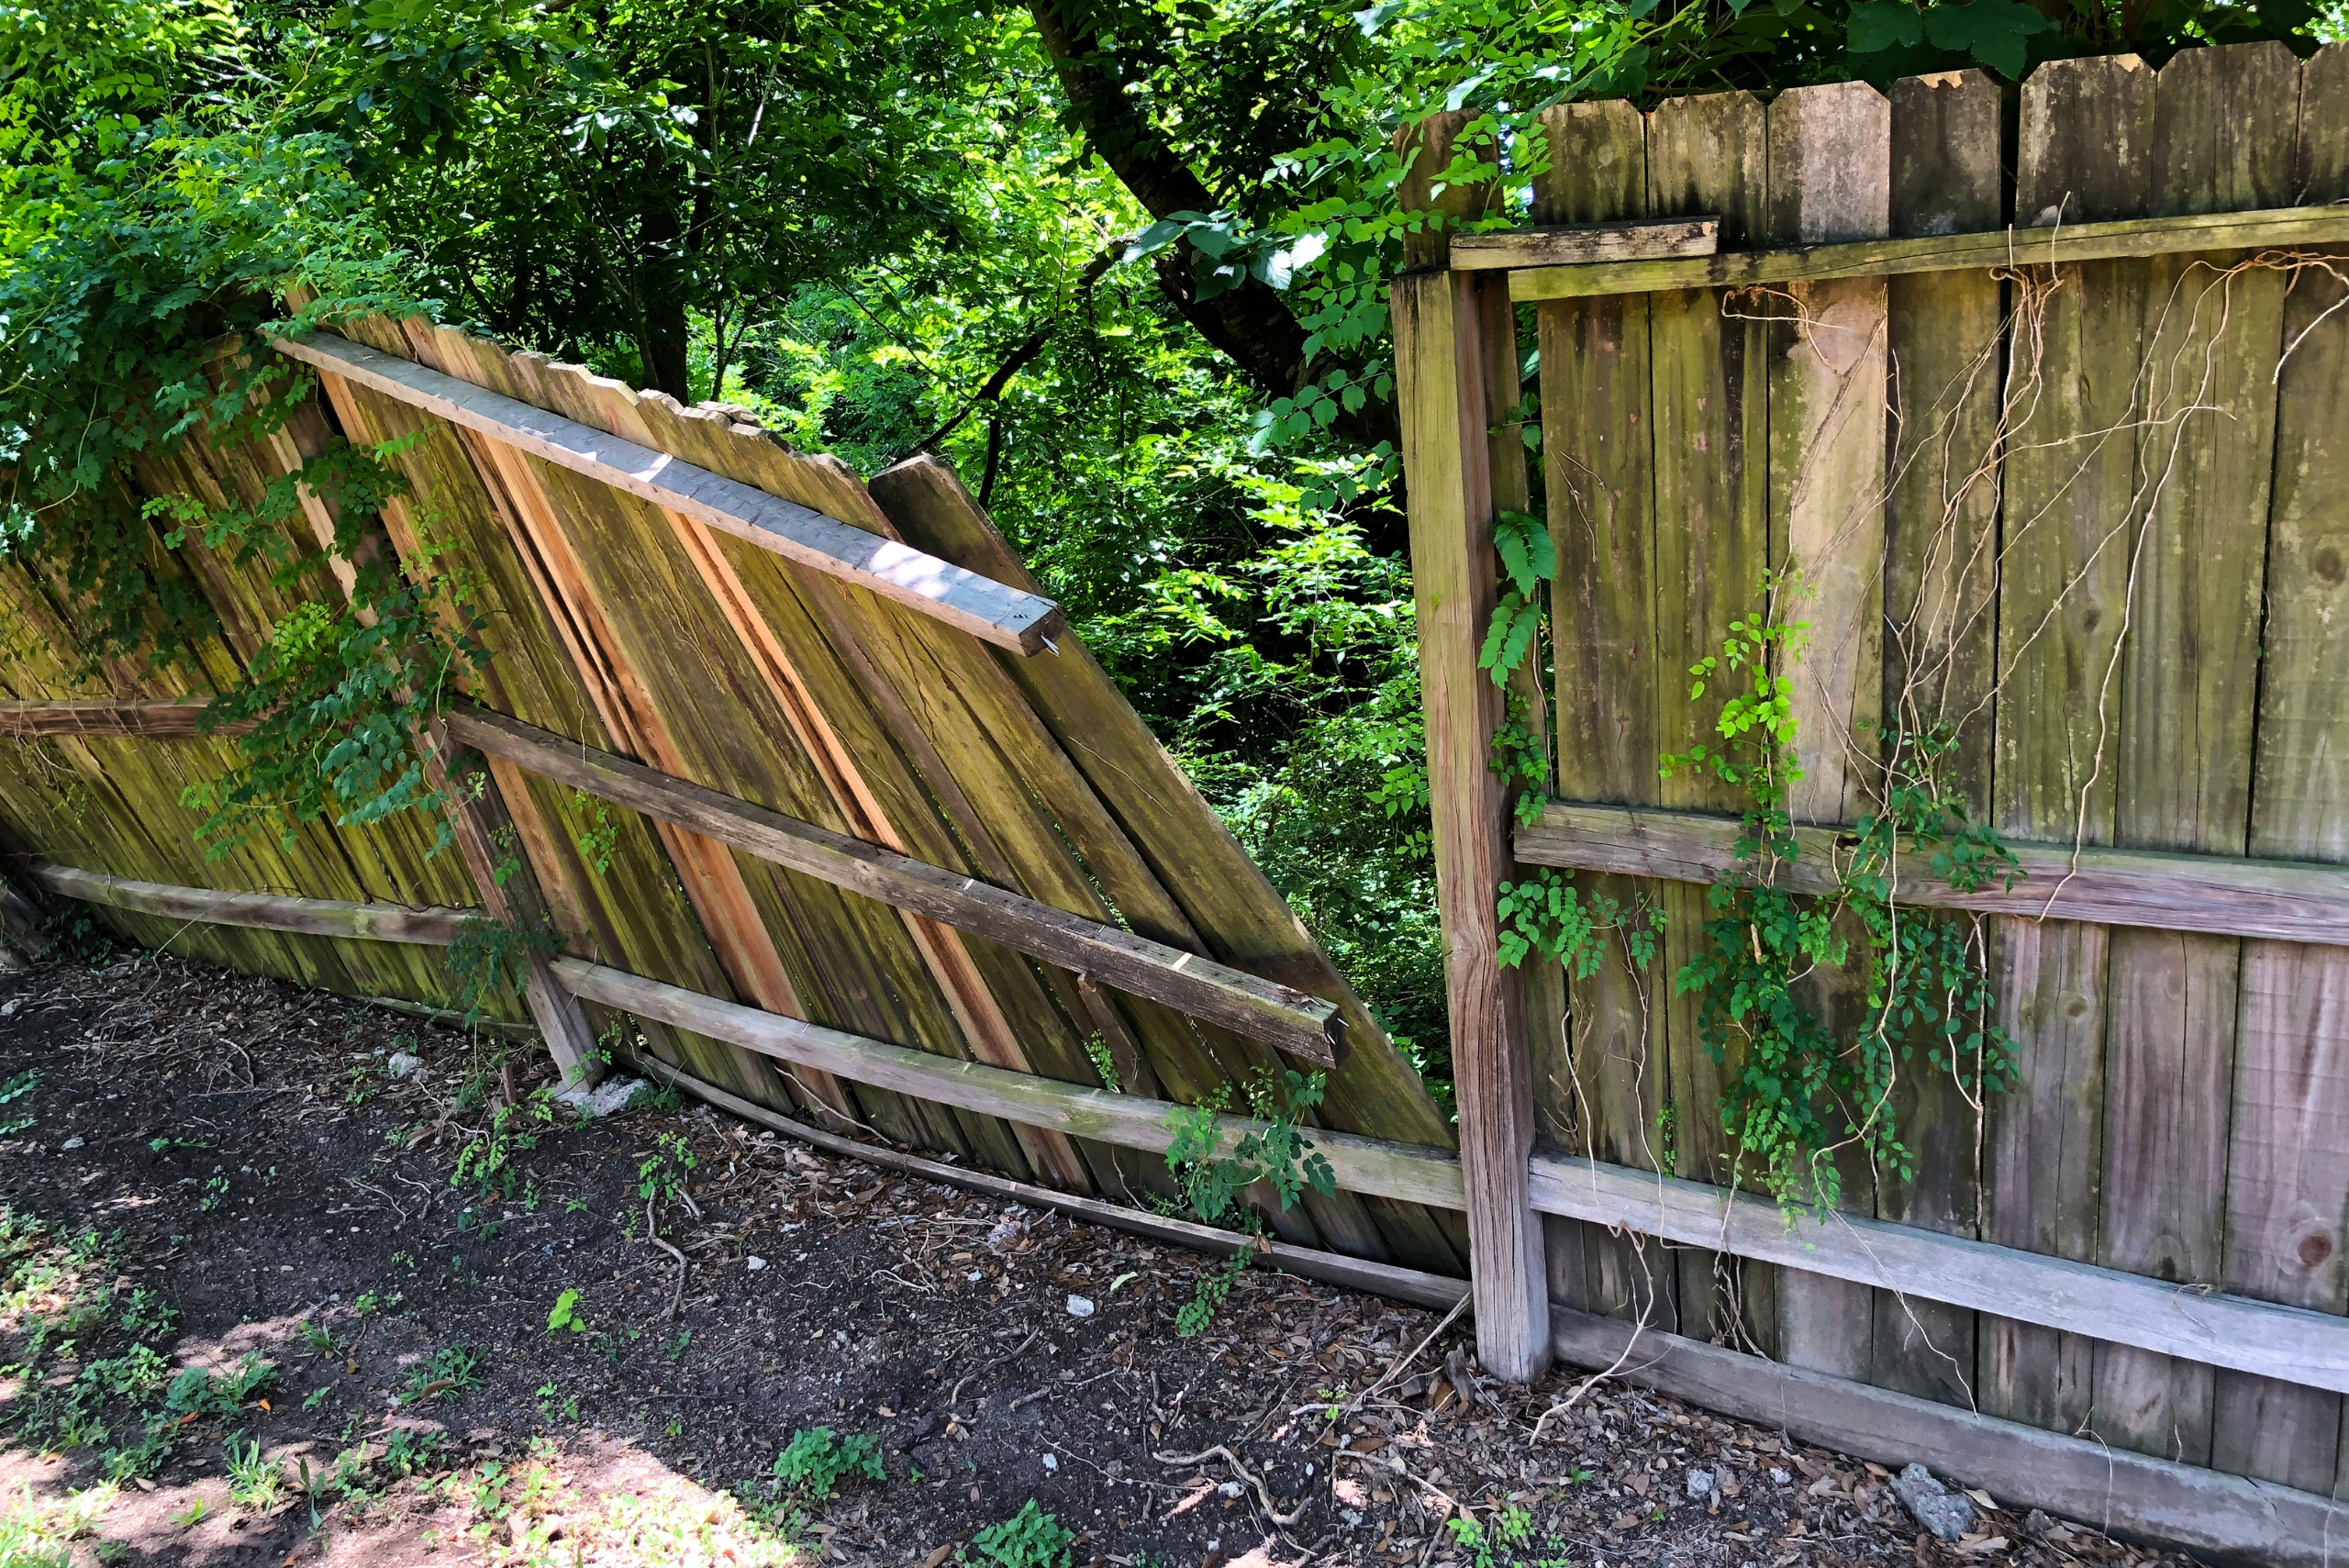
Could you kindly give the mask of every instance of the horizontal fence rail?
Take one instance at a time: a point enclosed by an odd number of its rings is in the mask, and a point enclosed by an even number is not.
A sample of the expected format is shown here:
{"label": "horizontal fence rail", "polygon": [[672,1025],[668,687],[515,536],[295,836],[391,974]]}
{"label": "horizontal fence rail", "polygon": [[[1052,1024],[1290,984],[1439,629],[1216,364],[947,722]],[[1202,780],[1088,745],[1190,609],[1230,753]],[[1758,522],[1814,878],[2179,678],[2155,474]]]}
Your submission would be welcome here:
{"label": "horizontal fence rail", "polygon": [[1791,1214],[1766,1198],[1584,1158],[1537,1156],[1532,1162],[1531,1198],[1537,1211],[1631,1229],[1687,1246],[1705,1248],[2000,1315],[2210,1364],[2339,1392],[2349,1392],[2349,1318],[2231,1296],[1921,1229],[1840,1213],[1823,1220],[1806,1210]]}
{"label": "horizontal fence rail", "polygon": [[1451,265],[1457,270],[1493,270],[1690,258],[1715,255],[1719,247],[1720,218],[1709,216],[1612,225],[1552,226],[1457,236],[1451,240]]}
{"label": "horizontal fence rail", "polygon": [[693,464],[414,362],[329,334],[275,339],[277,351],[578,473],[648,500],[807,566],[843,578],[992,643],[1026,654],[1043,649],[1064,624],[1055,603]]}
{"label": "horizontal fence rail", "polygon": [[[574,958],[557,958],[551,966],[560,981],[580,997],[740,1046],[754,1052],[952,1106],[1123,1147],[1162,1153],[1174,1139],[1167,1119],[1175,1104],[1085,1086],[874,1040],[752,1008]],[[1310,1134],[1318,1152],[1327,1157],[1340,1187],[1350,1191],[1457,1210],[1465,1203],[1458,1161],[1448,1152],[1316,1129]],[[1253,1125],[1241,1118],[1219,1117],[1225,1151]]]}
{"label": "horizontal fence rail", "polygon": [[1322,1063],[1334,1065],[1344,1026],[1335,1006],[1323,999],[893,851],[726,795],[496,714],[473,709],[451,715],[448,726],[454,739],[544,777],[627,806],[776,863],[989,940]]}
{"label": "horizontal fence rail", "polygon": [[212,924],[328,937],[440,946],[455,942],[466,922],[482,917],[478,910],[338,901],[248,892],[226,892],[122,878],[74,868],[44,864],[29,868],[28,878],[55,895],[131,912]]}
{"label": "horizontal fence rail", "polygon": [[[2349,867],[2097,847],[2009,844],[2022,873],[2013,884],[1960,893],[1932,873],[1927,855],[1903,853],[1892,894],[1896,901],[1911,906],[2328,945],[2349,945]],[[1744,829],[1737,818],[1706,813],[1553,802],[1514,835],[1515,854],[1523,863],[1709,884],[1736,871],[1761,871],[1763,862],[1739,861],[1734,849]],[[1831,828],[1795,828],[1798,858],[1766,867],[1776,884],[1802,895],[1828,895],[1837,889],[1837,867],[1850,861],[1850,836]]]}
{"label": "horizontal fence rail", "polygon": [[[1607,261],[1556,268],[1528,261],[1484,262],[1520,268],[1509,279],[1509,295],[1516,302],[1577,298],[1666,291],[1841,280],[1992,268],[2015,268],[2188,252],[2253,250],[2274,246],[2328,245],[2349,241],[2349,206],[2326,208],[2303,207],[1998,229],[1968,234],[1852,241],[1651,261]],[[1508,239],[1505,231],[1476,238],[1487,245]]]}
{"label": "horizontal fence rail", "polygon": [[[0,703],[0,738],[21,739],[69,736],[149,738],[190,738],[201,733],[200,723],[212,699],[200,697],[182,700],[133,702],[97,701],[39,703],[18,702]],[[216,732],[233,735],[246,726],[220,726]]]}

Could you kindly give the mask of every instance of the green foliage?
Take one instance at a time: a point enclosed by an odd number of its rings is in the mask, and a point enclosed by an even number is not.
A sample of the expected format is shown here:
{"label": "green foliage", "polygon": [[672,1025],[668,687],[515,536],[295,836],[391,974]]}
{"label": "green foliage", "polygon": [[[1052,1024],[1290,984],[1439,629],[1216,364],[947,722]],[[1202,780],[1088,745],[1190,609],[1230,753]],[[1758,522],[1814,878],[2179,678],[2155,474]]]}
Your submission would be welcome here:
{"label": "green foliage", "polygon": [[574,1288],[567,1288],[561,1292],[547,1318],[546,1330],[551,1334],[567,1329],[573,1333],[588,1332],[585,1323],[577,1316],[576,1309],[581,1293]]}
{"label": "green foliage", "polygon": [[[1171,1110],[1164,1121],[1173,1135],[1164,1158],[1184,1201],[1197,1218],[1208,1224],[1230,1224],[1253,1236],[1261,1235],[1261,1218],[1237,1201],[1243,1191],[1259,1181],[1266,1182],[1284,1212],[1309,1188],[1326,1198],[1336,1194],[1334,1172],[1299,1124],[1322,1101],[1326,1088],[1325,1074],[1262,1069],[1246,1085],[1254,1118],[1225,1153],[1226,1134],[1219,1122],[1230,1103],[1228,1084],[1197,1106]],[[1256,1250],[1249,1247],[1235,1254],[1225,1268],[1203,1272],[1192,1301],[1177,1312],[1177,1335],[1189,1339],[1204,1329]]]}
{"label": "green foliage", "polygon": [[831,1497],[843,1480],[859,1477],[877,1482],[885,1478],[878,1439],[863,1433],[841,1439],[829,1426],[796,1431],[774,1462],[772,1472],[778,1485],[813,1502]]}
{"label": "green foliage", "polygon": [[[39,1073],[32,1070],[25,1070],[11,1076],[0,1088],[0,1106],[8,1106],[24,1098],[39,1084]],[[0,1114],[0,1137],[13,1136],[28,1129],[35,1124],[35,1118],[27,1110]]]}
{"label": "green foliage", "polygon": [[1044,1511],[1031,1497],[1012,1518],[979,1529],[972,1538],[968,1552],[995,1568],[1068,1568],[1076,1534],[1061,1524],[1056,1515]]}
{"label": "green foliage", "polygon": [[[469,1026],[484,1018],[492,1001],[518,994],[527,980],[532,958],[550,956],[560,948],[559,937],[551,930],[529,929],[475,915],[461,922],[455,940],[443,950],[443,966],[452,984],[451,1006],[462,1010]],[[507,875],[518,869],[518,860],[507,868]]]}
{"label": "green foliage", "polygon": [[200,1366],[188,1366],[173,1378],[164,1396],[164,1410],[171,1415],[228,1416],[258,1398],[275,1380],[275,1366],[253,1352],[248,1352],[227,1370],[217,1373]]}
{"label": "green foliage", "polygon": [[677,1199],[685,1190],[691,1173],[698,1163],[682,1133],[664,1131],[656,1138],[654,1149],[640,1162],[638,1173],[638,1195],[649,1205]]}
{"label": "green foliage", "polygon": [[[1792,585],[1773,580],[1762,584],[1763,612],[1735,620],[1721,651],[1690,669],[1692,700],[1716,683],[1730,685],[1715,728],[1720,743],[1664,759],[1664,773],[1704,770],[1739,792],[1746,802],[1735,853],[1742,870],[1709,889],[1703,944],[1675,978],[1675,992],[1698,996],[1699,1039],[1712,1061],[1727,1069],[1719,1114],[1740,1169],[1752,1169],[1783,1202],[1832,1207],[1842,1194],[1835,1151],[1854,1142],[1898,1180],[1914,1176],[1914,1153],[1900,1140],[1891,1090],[1899,1062],[1915,1058],[1920,1034],[1928,1061],[1976,1101],[2011,1080],[2013,1046],[1997,1024],[1978,927],[1894,906],[1892,883],[1899,856],[1921,856],[1952,885],[1970,891],[2020,874],[2013,858],[1987,826],[1972,822],[1939,777],[1949,738],[1890,736],[1883,811],[1863,815],[1835,862],[1836,890],[1826,897],[1796,896],[1779,878],[1801,854],[1786,802],[1798,778],[1789,670],[1804,645],[1806,627],[1780,619],[1775,608]],[[1828,1018],[1826,991],[1850,961],[1854,927],[1865,947],[1865,1016],[1836,1028]]]}
{"label": "green foliage", "polygon": [[273,1511],[282,1500],[284,1477],[277,1462],[262,1459],[259,1440],[244,1442],[233,1436],[227,1441],[226,1453],[229,1501],[250,1515],[264,1515]]}
{"label": "green foliage", "polygon": [[488,1125],[462,1145],[451,1175],[451,1185],[472,1193],[479,1202],[511,1196],[520,1179],[518,1158],[536,1148],[542,1131],[556,1121],[551,1091],[540,1087],[515,1102],[501,1098],[488,1107]]}
{"label": "green foliage", "polygon": [[439,1349],[426,1362],[412,1369],[403,1391],[410,1403],[461,1394],[480,1386],[482,1357],[477,1351],[462,1344],[451,1344]]}

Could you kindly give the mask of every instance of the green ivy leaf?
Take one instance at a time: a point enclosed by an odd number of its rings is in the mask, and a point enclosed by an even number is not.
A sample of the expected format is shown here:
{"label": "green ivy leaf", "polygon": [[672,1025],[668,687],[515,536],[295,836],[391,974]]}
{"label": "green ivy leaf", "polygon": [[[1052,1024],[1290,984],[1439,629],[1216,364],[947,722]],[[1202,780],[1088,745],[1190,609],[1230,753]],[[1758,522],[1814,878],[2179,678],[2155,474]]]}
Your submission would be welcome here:
{"label": "green ivy leaf", "polygon": [[1860,0],[1850,8],[1847,37],[1849,50],[1854,54],[1872,53],[1896,47],[1913,47],[1923,40],[1925,31],[1924,17],[1914,6],[1902,0]]}
{"label": "green ivy leaf", "polygon": [[2027,61],[2027,39],[2056,29],[2057,24],[2021,0],[1971,0],[1964,6],[1938,6],[1924,14],[1924,30],[1931,42],[1939,49],[1968,51],[1980,62],[2010,78],[2021,78]]}

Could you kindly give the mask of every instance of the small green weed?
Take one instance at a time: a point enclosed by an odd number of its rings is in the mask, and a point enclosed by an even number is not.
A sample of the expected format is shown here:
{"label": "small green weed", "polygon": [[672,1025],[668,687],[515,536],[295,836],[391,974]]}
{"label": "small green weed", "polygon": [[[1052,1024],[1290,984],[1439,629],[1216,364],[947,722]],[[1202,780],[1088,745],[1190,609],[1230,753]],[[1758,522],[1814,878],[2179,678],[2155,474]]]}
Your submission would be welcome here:
{"label": "small green weed", "polygon": [[[28,1070],[15,1074],[0,1086],[0,1107],[14,1106],[35,1088],[39,1081],[37,1072]],[[32,1128],[36,1118],[20,1106],[13,1110],[0,1110],[0,1137],[11,1136]]]}
{"label": "small green weed", "polygon": [[411,1402],[441,1396],[462,1393],[480,1386],[480,1353],[462,1344],[452,1344],[437,1351],[428,1363],[413,1370],[406,1385],[406,1396]]}
{"label": "small green weed", "polygon": [[166,1338],[175,1333],[182,1315],[153,1292],[143,1286],[132,1290],[117,1310],[117,1320],[126,1332],[139,1339]]}
{"label": "small green weed", "polygon": [[165,1410],[172,1415],[227,1416],[259,1396],[276,1378],[273,1365],[250,1351],[227,1372],[216,1374],[198,1365],[186,1368],[173,1380],[164,1396]]}
{"label": "small green weed", "polygon": [[856,1435],[841,1440],[829,1426],[796,1431],[774,1463],[774,1474],[780,1486],[811,1501],[831,1497],[842,1479],[856,1476],[876,1481],[885,1478],[878,1440],[869,1435]]}
{"label": "small green weed", "polygon": [[226,1200],[230,1185],[228,1177],[224,1173],[213,1175],[203,1184],[203,1194],[198,1206],[201,1212],[208,1213],[216,1211]]}
{"label": "small green weed", "polygon": [[1076,1534],[1063,1527],[1053,1514],[1046,1512],[1031,1497],[1012,1518],[976,1531],[968,1550],[998,1568],[1068,1568]]}
{"label": "small green weed", "polygon": [[277,1462],[263,1460],[258,1439],[241,1445],[239,1438],[231,1437],[226,1445],[230,1502],[250,1514],[264,1515],[274,1511],[283,1498],[284,1474]]}
{"label": "small green weed", "polygon": [[639,1196],[649,1203],[671,1202],[682,1194],[697,1162],[681,1133],[664,1131],[657,1137],[655,1149],[639,1164]]}
{"label": "small green weed", "polygon": [[548,1316],[546,1329],[550,1334],[564,1330],[575,1333],[584,1333],[589,1330],[575,1310],[581,1294],[577,1289],[567,1288],[561,1292]]}
{"label": "small green weed", "polygon": [[386,1435],[383,1466],[405,1477],[421,1473],[429,1473],[445,1467],[445,1435],[436,1430],[399,1427]]}

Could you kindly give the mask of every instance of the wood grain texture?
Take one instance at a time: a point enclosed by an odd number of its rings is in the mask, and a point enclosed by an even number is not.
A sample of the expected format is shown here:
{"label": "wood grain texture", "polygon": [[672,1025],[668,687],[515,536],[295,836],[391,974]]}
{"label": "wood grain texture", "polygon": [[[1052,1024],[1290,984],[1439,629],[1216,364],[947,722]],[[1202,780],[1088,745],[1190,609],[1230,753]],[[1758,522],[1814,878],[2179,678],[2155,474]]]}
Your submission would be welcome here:
{"label": "wood grain texture", "polygon": [[[1660,292],[1649,300],[1653,508],[1657,523],[1653,613],[1659,752],[1675,753],[1715,738],[1720,696],[1692,697],[1689,667],[1719,651],[1732,621],[1757,609],[1769,559],[1769,323],[1716,289]],[[1724,247],[1760,243],[1770,235],[1766,111],[1752,95],[1732,93],[1666,101],[1650,116],[1648,132],[1649,212],[1654,217],[1718,213]],[[1666,927],[1649,984],[1662,1041],[1658,1116],[1642,1133],[1671,1172],[1724,1180],[1726,1150],[1718,1110],[1723,1076],[1742,1065],[1735,1057],[1716,1065],[1698,1038],[1698,1001],[1670,984],[1703,941],[1704,895],[1675,884],[1658,893]],[[1717,1258],[1697,1252],[1675,1259],[1681,1331],[1708,1338],[1734,1331],[1770,1346],[1776,1337],[1766,1289],[1736,1326]],[[1724,784],[1702,773],[1684,769],[1662,784],[1659,799],[1665,806],[1734,809],[1740,805]]]}
{"label": "wood grain texture", "polygon": [[1454,270],[1495,270],[1598,262],[1640,261],[1712,255],[1719,248],[1719,221],[1707,216],[1657,220],[1553,225],[1454,237],[1450,247],[1450,266]]}
{"label": "wood grain texture", "polygon": [[1523,302],[1702,287],[1745,287],[1831,280],[2043,266],[2199,251],[2238,251],[2341,243],[2349,238],[2349,214],[2297,207],[2264,211],[2234,211],[2193,217],[2137,218],[2081,222],[2068,215],[2061,227],[2018,215],[2018,228],[1856,242],[1720,252],[1704,260],[1609,262],[1511,272],[1511,296]]}
{"label": "wood grain texture", "polygon": [[[55,735],[161,737],[192,737],[200,733],[199,724],[209,705],[209,698],[125,702],[103,701],[0,702],[0,738],[28,739]],[[231,728],[218,732],[235,733]]]}
{"label": "wood grain texture", "polygon": [[477,911],[449,908],[419,908],[173,885],[118,877],[77,868],[37,863],[26,873],[32,883],[60,896],[164,917],[245,928],[380,941],[444,946],[455,941],[466,919],[480,917]]}
{"label": "wood grain texture", "polygon": [[[2284,274],[2263,270],[2231,277],[2222,258],[2173,254],[2145,263],[2143,416],[2135,463],[2143,497],[2133,521],[2115,806],[2116,843],[2240,855],[2247,825]],[[2218,1281],[2230,1097],[2241,945],[2235,940],[2122,931],[2111,939],[2103,1262],[2188,1283]],[[2299,94],[2299,61],[2275,43],[2188,50],[2173,59],[2156,76],[2149,205],[2157,216],[2273,206],[2289,200]],[[2212,1380],[2207,1369],[2120,1347],[2099,1348],[2094,1426],[2109,1441],[2202,1463],[2210,1456]]]}
{"label": "wood grain texture", "polygon": [[1531,1381],[1548,1364],[1546,1277],[1541,1226],[1526,1199],[1526,1164],[1535,1133],[1520,978],[1497,963],[1497,885],[1512,870],[1506,838],[1507,801],[1488,764],[1493,739],[1506,714],[1501,692],[1477,665],[1477,654],[1497,592],[1487,428],[1497,412],[1486,408],[1486,295],[1499,293],[1496,281],[1473,274],[1419,272],[1397,277],[1391,291],[1405,461],[1411,478],[1408,511],[1427,729],[1428,760],[1463,1167],[1469,1191],[1470,1258],[1480,1357],[1487,1369],[1510,1381]]}
{"label": "wood grain texture", "polygon": [[2138,1540],[2267,1568],[2328,1568],[2327,1534],[2337,1529],[2333,1506],[2323,1496],[2142,1455],[1746,1355],[1717,1346],[1653,1331],[1636,1337],[1623,1325],[1560,1309],[1553,1334],[1560,1360],[1588,1368],[1619,1368],[1630,1380],[1717,1411],[1887,1466],[1917,1464],[1988,1492],[2007,1508],[2038,1508]]}
{"label": "wood grain texture", "polygon": [[1023,652],[1036,652],[1062,626],[1057,606],[1039,596],[994,582],[852,526],[470,381],[330,333],[317,332],[304,339],[280,338],[273,345],[280,353],[351,380],[551,463],[686,515],[814,569],[841,576],[982,639]]}
{"label": "wood grain texture", "polygon": [[[1951,736],[1938,766],[1940,778],[1976,821],[1987,816],[1993,749],[1987,711],[1994,683],[1999,393],[2003,317],[2000,284],[1986,272],[1898,275],[1887,280],[1887,436],[1881,716],[1892,737]],[[1987,72],[1966,71],[1901,79],[1890,89],[1890,228],[1897,238],[1995,228],[2005,218],[2001,131],[2006,94]],[[1914,1152],[1915,1176],[1881,1169],[1876,1192],[1878,1218],[1975,1237],[1981,1207],[1976,1157],[1983,1120],[1949,1073],[1933,1067],[1921,1027],[1900,1040],[1911,1054],[1897,1062],[1891,1106],[1903,1142]],[[1877,1292],[1871,1382],[1909,1394],[1970,1407],[1977,1360],[1973,1313]]]}
{"label": "wood grain texture", "polygon": [[484,710],[452,715],[450,728],[464,742],[537,773],[896,908],[908,909],[1262,1038],[1268,1035],[1299,1054],[1307,1044],[1329,1050],[1328,1022],[1336,1015],[1331,1004],[1098,922],[1084,920],[1006,890],[732,797]]}
{"label": "wood grain texture", "polygon": [[[1875,278],[1791,283],[1776,299],[1752,298],[1746,308],[1774,316],[1768,373],[1770,559],[1782,582],[1780,618],[1809,624],[1808,644],[1787,670],[1799,775],[1789,789],[1788,809],[1798,822],[1848,822],[1881,798],[1876,728],[1882,690],[1882,585],[1887,449],[1887,283]],[[1767,202],[1772,239],[1800,244],[1879,238],[1888,232],[1890,211],[1890,103],[1865,82],[1792,89],[1772,101],[1767,117]],[[1778,1354],[1793,1364],[1849,1376],[1865,1376],[1874,1358],[1875,1307],[1868,1288],[1799,1271],[1779,1280]],[[1856,1041],[1865,1011],[1863,975],[1852,968],[1813,976],[1811,1003],[1831,1031]],[[1874,1212],[1874,1169],[1855,1147],[1838,1158],[1843,1207]]]}
{"label": "wood grain texture", "polygon": [[[2093,847],[2079,850],[2009,840],[2020,874],[2014,885],[1959,894],[1913,855],[1897,860],[1888,874],[1895,902],[1920,907],[2336,946],[2349,942],[2349,869],[2315,862],[2257,861],[2224,855]],[[1553,802],[1515,835],[1518,858],[1534,863],[1701,884],[1716,882],[1735,866],[1739,819],[1718,814]],[[1835,865],[1850,854],[1851,834],[1831,828],[1801,828],[1794,835],[1801,858],[1778,867],[1780,884],[1798,893],[1825,895],[1836,886]]]}
{"label": "wood grain texture", "polygon": [[[1079,781],[1102,802],[1102,817],[1071,816],[1075,843],[1133,930],[1172,945],[1204,944],[1204,951],[1232,966],[1332,1001],[1345,1019],[1349,1051],[1330,1077],[1321,1116],[1330,1126],[1450,1149],[1453,1133],[1421,1083],[1314,940],[1077,638],[1070,637],[1051,658],[996,660]],[[874,477],[872,491],[896,526],[927,549],[1008,582],[1029,583],[1027,569],[944,463],[918,457]],[[1459,1216],[1401,1207],[1375,1197],[1364,1200],[1396,1258],[1447,1273],[1464,1267],[1465,1232]],[[1187,1044],[1145,1019],[1145,1045],[1170,1094],[1219,1081],[1200,1056],[1239,1061],[1254,1046],[1235,1035]]]}
{"label": "wood grain texture", "polygon": [[[2328,314],[2349,291],[2332,272],[2310,269],[2292,277],[2284,301],[2282,339],[2295,347],[2276,375],[2277,415],[2248,844],[2250,853],[2349,863],[2349,518],[2340,504],[2349,475],[2341,427],[2349,398],[2349,320]],[[2349,952],[2263,940],[2243,942],[2220,1284],[2232,1291],[2328,1312],[2349,1311]],[[2342,1400],[2274,1381],[2222,1373],[2216,1383],[2212,1462],[2223,1469],[2341,1496],[2349,1480]],[[2349,197],[2349,50],[2334,44],[2302,62],[2293,179],[2295,200],[2329,203]]]}
{"label": "wood grain texture", "polygon": [[[567,957],[555,960],[556,973],[576,993],[618,1008],[658,1018],[764,1055],[819,1068],[838,1076],[1078,1137],[1162,1153],[1174,1136],[1167,1122],[1174,1106],[894,1045],[694,993]],[[1324,1131],[1312,1136],[1343,1187],[1408,1202],[1459,1207],[1464,1201],[1460,1162],[1441,1151]],[[1224,1117],[1219,1122],[1226,1150],[1252,1127],[1244,1118]]]}
{"label": "wood grain texture", "polygon": [[[1992,824],[2012,840],[2111,843],[2120,711],[2120,639],[2125,623],[2144,278],[2142,265],[2104,261],[2032,269],[2023,277],[2006,395],[2010,412],[2001,544]],[[1991,1104],[1985,1239],[2079,1260],[2093,1257],[2100,1218],[2108,932],[2088,925],[1993,925],[1994,975],[2003,1024],[2021,1041],[2021,1084]],[[2045,63],[2022,86],[2014,206],[2019,224],[2039,228],[2145,217],[2150,197],[2154,76],[2134,55]],[[1986,1318],[1981,1331],[1980,1408],[2041,1425],[2075,1431],[2088,1418],[2093,1348],[2075,1338]]]}
{"label": "wood grain texture", "polygon": [[[1573,797],[1653,806],[1659,797],[1658,671],[1649,302],[1642,295],[1543,304],[1534,313],[1541,365],[1544,495],[1557,564],[1551,601],[1558,790]],[[1652,992],[1653,977],[1637,973],[1620,945],[1590,977],[1571,984],[1566,1028],[1554,1040],[1545,1029],[1531,1038],[1537,1110],[1544,1146],[1653,1167],[1656,1117],[1666,1096],[1664,1022]],[[1644,217],[1649,200],[1645,119],[1630,102],[1557,105],[1539,117],[1550,166],[1534,179],[1534,217],[1544,223],[1599,223]],[[1661,1249],[1571,1219],[1553,1218],[1547,1231],[1553,1298],[1575,1308],[1676,1324],[1673,1289],[1655,1290],[1658,1272],[1672,1273]],[[1622,877],[1578,878],[1583,894],[1631,906],[1654,892]]]}
{"label": "wood grain texture", "polygon": [[2076,1262],[1855,1215],[1789,1214],[1774,1200],[1587,1159],[1536,1156],[1531,1199],[1542,1211],[1636,1230],[1676,1244],[1720,1250],[1849,1286],[1900,1293],[1932,1302],[1995,1311],[2023,1320],[2196,1362],[2288,1379],[2311,1388],[2349,1391],[2349,1319],[2194,1289],[2164,1278]]}

